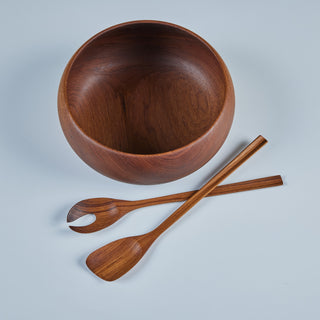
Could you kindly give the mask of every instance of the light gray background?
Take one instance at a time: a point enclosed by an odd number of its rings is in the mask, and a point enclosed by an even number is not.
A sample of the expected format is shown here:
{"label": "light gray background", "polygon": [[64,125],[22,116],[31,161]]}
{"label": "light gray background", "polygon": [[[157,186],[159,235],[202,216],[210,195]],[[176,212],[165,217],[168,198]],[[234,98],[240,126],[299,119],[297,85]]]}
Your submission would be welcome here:
{"label": "light gray background", "polygon": [[[0,242],[0,319],[8,319],[217,319],[221,320],[242,319],[320,319],[320,284],[319,143],[319,57],[320,1],[137,1],[57,1],[2,1],[0,5],[0,33],[1,37],[0,64],[0,166],[1,223]],[[165,185],[145,186],[129,185],[106,178],[85,165],[68,146],[59,125],[56,106],[58,84],[65,65],[76,49],[91,36],[105,28],[118,23],[137,19],[157,19],[179,24],[199,34],[215,47],[225,61],[233,78],[236,95],[236,112],[233,126],[227,141],[219,152],[207,165],[188,177]],[[158,196],[197,188],[242,146],[262,133],[270,142],[225,182],[232,182],[282,173],[286,186],[204,200],[159,240],[136,268],[115,283],[105,282],[92,275],[85,265],[85,257],[95,249],[120,237],[142,233],[152,229],[179,205],[173,204],[143,209],[131,214],[112,227],[95,234],[83,235],[70,232],[65,222],[68,209],[80,199],[101,196],[134,199]]]}

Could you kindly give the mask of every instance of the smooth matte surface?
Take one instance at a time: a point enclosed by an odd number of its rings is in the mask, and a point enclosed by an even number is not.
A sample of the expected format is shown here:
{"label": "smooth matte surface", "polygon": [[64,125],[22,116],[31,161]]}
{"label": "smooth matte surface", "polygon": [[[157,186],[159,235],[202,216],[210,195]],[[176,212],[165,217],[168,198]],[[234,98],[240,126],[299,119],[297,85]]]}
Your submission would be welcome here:
{"label": "smooth matte surface", "polygon": [[[65,1],[46,2],[32,1],[25,2],[2,1],[0,13],[1,36],[0,67],[0,183],[1,211],[0,318],[6,320],[107,319],[122,320],[130,319],[155,320],[171,319],[268,320],[318,320],[320,316],[319,195],[320,119],[319,96],[320,45],[318,39],[320,5],[318,1],[221,2],[203,1],[164,1],[160,2],[138,1],[103,2]],[[110,180],[90,169],[76,156],[67,143],[60,128],[56,107],[57,90],[61,74],[70,56],[90,36],[106,27],[125,21],[143,18],[165,20],[182,25],[200,34],[214,46],[228,65],[235,86],[236,112],[230,135],[214,159],[195,173],[179,181],[159,186],[134,186]],[[156,206],[151,216],[148,207],[126,217],[106,230],[90,235],[77,234],[69,230],[65,222],[66,215],[71,206],[82,199],[101,196],[132,200],[197,189],[243,146],[260,133],[270,142],[224,183],[228,183],[282,173],[285,183],[283,187],[226,195],[204,200],[168,232],[132,271],[116,282],[107,283],[91,275],[85,266],[85,257],[95,249],[118,238],[149,231],[176,209],[179,203]],[[205,239],[209,245],[202,250],[195,250]],[[195,277],[191,271],[202,266],[202,272]],[[186,263],[195,254],[199,261]]]}

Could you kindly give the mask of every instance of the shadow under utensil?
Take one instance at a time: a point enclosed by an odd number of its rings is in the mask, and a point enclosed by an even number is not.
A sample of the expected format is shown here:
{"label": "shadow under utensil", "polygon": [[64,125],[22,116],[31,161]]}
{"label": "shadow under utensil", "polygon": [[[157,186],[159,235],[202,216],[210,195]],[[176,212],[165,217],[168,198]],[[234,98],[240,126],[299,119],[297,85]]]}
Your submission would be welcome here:
{"label": "shadow under utensil", "polygon": [[77,265],[87,273],[93,279],[97,282],[101,283],[105,283],[106,281],[103,280],[97,276],[90,270],[86,264],[86,260],[89,254],[83,254],[77,261]]}
{"label": "shadow under utensil", "polygon": [[52,220],[51,220],[53,224],[62,224],[62,223],[66,224],[66,218],[69,211],[72,205],[67,204],[69,205],[64,205],[59,208],[54,212],[52,216]]}

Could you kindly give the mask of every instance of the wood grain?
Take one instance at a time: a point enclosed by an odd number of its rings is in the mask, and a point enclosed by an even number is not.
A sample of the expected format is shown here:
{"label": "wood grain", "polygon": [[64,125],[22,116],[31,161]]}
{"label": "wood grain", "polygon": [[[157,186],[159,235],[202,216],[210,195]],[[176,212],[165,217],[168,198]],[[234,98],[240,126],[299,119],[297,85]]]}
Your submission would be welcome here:
{"label": "wood grain", "polygon": [[176,222],[187,212],[194,206],[204,197],[208,194],[220,183],[250,157],[268,141],[260,135],[237,156],[229,163],[217,174],[212,178],[198,191],[194,194],[173,213],[156,228],[150,232],[142,235],[129,237],[114,241],[95,251],[89,255],[86,262],[89,269],[99,277],[105,280],[110,281],[116,280],[127,272],[136,265],[156,239],[165,231]]}
{"label": "wood grain", "polygon": [[86,163],[99,172],[112,178],[131,183],[151,184],[171,181],[182,177],[196,170],[206,163],[219,149],[225,140],[232,123],[234,111],[234,90],[228,70],[218,53],[205,41],[194,33],[179,26],[168,23],[155,21],[134,21],[115,26],[101,32],[89,40],[76,52],[67,65],[60,83],[58,98],[59,119],[66,138],[75,151]]}
{"label": "wood grain", "polygon": [[[80,201],[71,208],[67,216],[67,222],[72,222],[88,214],[94,214],[96,218],[94,222],[85,226],[69,226],[71,230],[81,233],[89,233],[101,230],[111,225],[123,217],[123,216],[132,211],[143,207],[174,202],[184,201],[188,199],[198,191],[190,191],[159,197],[133,201],[108,198],[93,198]],[[257,189],[279,186],[284,184],[280,175],[275,176],[261,178],[218,186],[206,196],[208,197]]]}

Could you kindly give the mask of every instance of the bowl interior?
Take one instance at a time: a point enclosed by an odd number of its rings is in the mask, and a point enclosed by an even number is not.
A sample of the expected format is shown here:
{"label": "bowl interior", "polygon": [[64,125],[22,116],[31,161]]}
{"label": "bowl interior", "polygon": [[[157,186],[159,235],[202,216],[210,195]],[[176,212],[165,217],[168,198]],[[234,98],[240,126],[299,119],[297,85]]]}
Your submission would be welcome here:
{"label": "bowl interior", "polygon": [[226,84],[223,71],[216,57],[206,44],[194,35],[177,27],[159,23],[135,23],[110,29],[97,36],[79,51],[70,69],[67,81],[67,96],[69,109],[75,121],[87,135],[104,145],[113,149],[134,154],[152,154],[166,152],[183,146],[193,141],[202,135],[213,125],[223,106]]}

